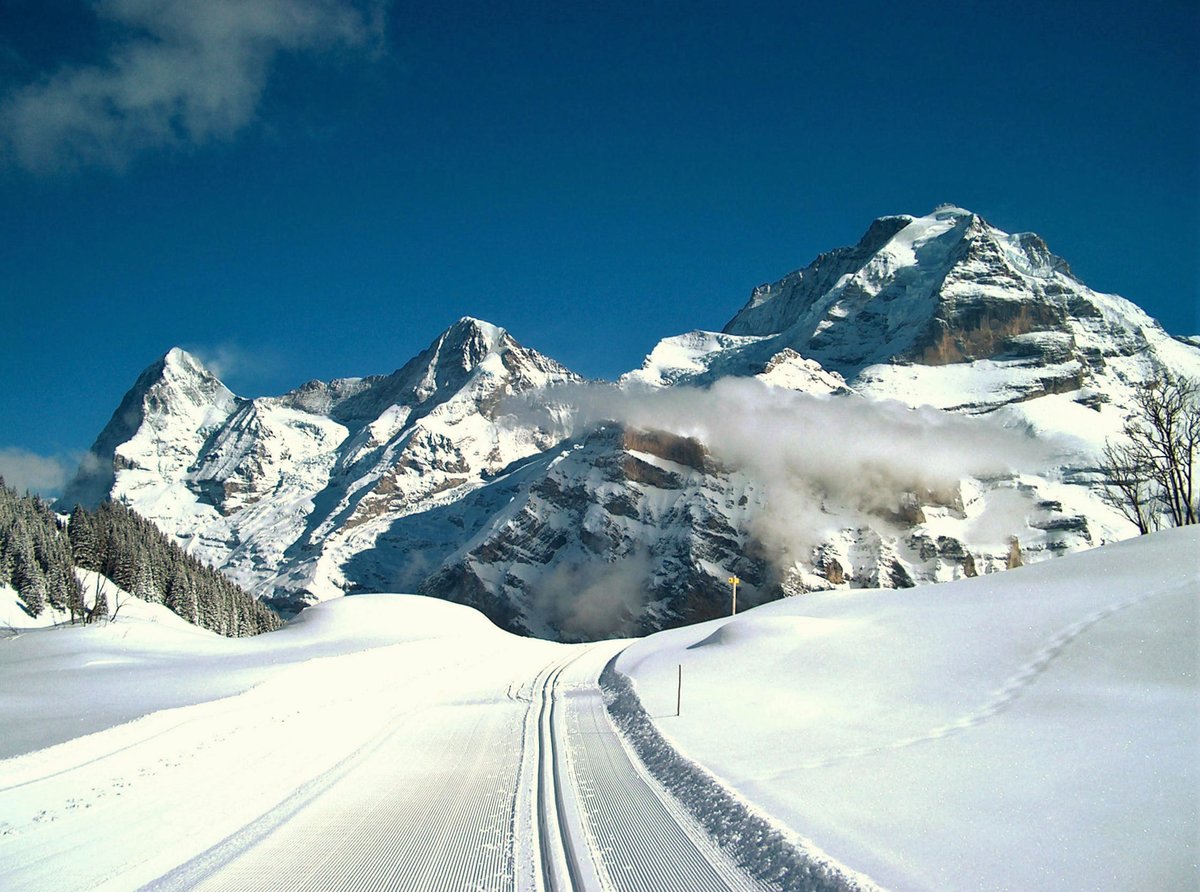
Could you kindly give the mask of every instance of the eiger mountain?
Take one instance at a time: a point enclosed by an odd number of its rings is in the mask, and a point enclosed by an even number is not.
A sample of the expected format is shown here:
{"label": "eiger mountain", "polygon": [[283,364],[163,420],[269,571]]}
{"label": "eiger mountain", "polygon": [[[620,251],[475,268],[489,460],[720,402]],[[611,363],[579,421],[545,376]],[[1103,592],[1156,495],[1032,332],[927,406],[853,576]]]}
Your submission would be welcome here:
{"label": "eiger mountain", "polygon": [[[644,632],[712,617],[728,610],[728,575],[741,577],[743,605],[819,588],[909,585],[1004,569],[1018,554],[1027,562],[1133,535],[1134,530],[1099,498],[1095,459],[1105,437],[1118,431],[1136,386],[1168,371],[1200,378],[1200,347],[1168,335],[1132,302],[1086,288],[1035,234],[1008,235],[961,208],[942,207],[926,217],[891,216],[876,220],[856,246],[830,251],[775,283],[758,287],[721,332],[695,332],[666,339],[616,385],[592,385],[488,323],[464,317],[393,375],[311,382],[281,397],[240,398],[182,349],[173,349],[141,375],[101,434],[62,503],[119,498],[261,598],[287,610],[357,591],[414,591],[472,604],[512,631],[569,639]],[[700,402],[760,394],[800,414],[845,422],[813,429],[827,451],[847,454],[847,481],[830,472],[784,482],[697,427],[621,411],[622,400],[668,399],[675,393]],[[880,405],[886,418],[901,412],[968,432],[972,424],[1002,426],[1040,449],[1037,468],[995,468],[927,481],[901,442],[880,444],[867,421]],[[880,399],[950,411],[921,415]],[[597,391],[607,416],[580,408]],[[809,466],[784,462],[794,476]]]}

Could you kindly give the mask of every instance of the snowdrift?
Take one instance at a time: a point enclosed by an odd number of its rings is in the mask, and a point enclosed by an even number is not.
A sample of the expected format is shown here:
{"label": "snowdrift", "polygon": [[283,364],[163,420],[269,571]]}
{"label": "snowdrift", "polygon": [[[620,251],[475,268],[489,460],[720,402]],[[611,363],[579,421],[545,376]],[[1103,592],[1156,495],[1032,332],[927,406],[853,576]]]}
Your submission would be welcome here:
{"label": "snowdrift", "polygon": [[[1200,702],[1197,630],[1200,528],[1174,530],[1003,574],[905,591],[856,591],[814,594],[769,604],[736,617],[658,634],[635,643],[618,658],[617,670],[630,677],[657,730],[681,753],[709,769],[751,806],[773,816],[784,833],[810,838],[829,855],[887,887],[915,890],[960,888],[1039,889],[1195,888],[1200,787]],[[682,667],[682,715],[675,717],[678,667]]]}

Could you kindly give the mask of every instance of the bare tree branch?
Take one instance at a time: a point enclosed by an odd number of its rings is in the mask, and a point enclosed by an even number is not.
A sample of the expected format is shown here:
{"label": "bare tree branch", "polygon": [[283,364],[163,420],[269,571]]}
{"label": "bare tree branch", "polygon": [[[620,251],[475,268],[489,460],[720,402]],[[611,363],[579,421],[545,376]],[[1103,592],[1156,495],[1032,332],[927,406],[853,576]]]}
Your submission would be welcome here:
{"label": "bare tree branch", "polygon": [[1200,520],[1196,475],[1198,454],[1200,450],[1200,385],[1194,380],[1168,374],[1142,388],[1137,394],[1133,412],[1124,424],[1121,440],[1106,443],[1101,464],[1106,477],[1105,501],[1118,510],[1144,534],[1165,524],[1172,526],[1195,524]]}

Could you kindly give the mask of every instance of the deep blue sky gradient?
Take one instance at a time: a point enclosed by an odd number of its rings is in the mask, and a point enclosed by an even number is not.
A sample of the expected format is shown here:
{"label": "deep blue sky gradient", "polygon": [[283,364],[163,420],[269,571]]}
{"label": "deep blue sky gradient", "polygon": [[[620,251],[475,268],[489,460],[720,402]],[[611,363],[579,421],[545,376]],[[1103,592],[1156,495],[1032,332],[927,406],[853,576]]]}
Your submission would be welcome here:
{"label": "deep blue sky gradient", "polygon": [[[1200,23],[1195,2],[920,4],[641,3],[393,3],[381,54],[293,55],[277,63],[255,121],[230,139],[138,154],[121,171],[94,167],[31,173],[11,164],[0,170],[0,447],[66,457],[88,447],[140,370],[177,343],[218,364],[228,386],[245,397],[282,392],[309,379],[390,372],[463,314],[507,327],[516,338],[588,376],[611,378],[637,365],[660,337],[725,324],[757,285],[805,265],[819,252],[855,242],[879,214],[926,213],[943,201],[966,206],[1007,231],[1035,230],[1092,286],[1138,302],[1175,334],[1200,334],[1200,68],[1195,51]],[[10,91],[69,62],[102,59],[109,38],[79,2],[0,0],[11,21],[0,39],[0,91]]]}

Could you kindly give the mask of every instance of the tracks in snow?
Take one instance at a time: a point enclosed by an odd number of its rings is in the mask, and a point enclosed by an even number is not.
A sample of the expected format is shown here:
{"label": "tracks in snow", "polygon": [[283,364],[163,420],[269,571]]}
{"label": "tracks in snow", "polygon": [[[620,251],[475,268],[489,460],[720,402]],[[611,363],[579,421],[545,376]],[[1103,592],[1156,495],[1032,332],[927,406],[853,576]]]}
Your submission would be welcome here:
{"label": "tracks in snow", "polygon": [[610,724],[598,684],[600,670],[621,645],[603,644],[559,650],[547,665],[545,651],[514,666],[501,654],[480,656],[467,685],[454,680],[453,694],[408,711],[345,761],[301,789],[246,827],[151,885],[154,889],[249,890],[269,887],[297,890],[374,890],[524,892],[708,892],[756,889],[717,850],[668,794],[646,774]]}
{"label": "tracks in snow", "polygon": [[905,749],[919,744],[952,736],[981,725],[1012,707],[1015,703],[1068,647],[1097,624],[1120,612],[1155,597],[1155,593],[1148,594],[1140,593],[1095,611],[1064,628],[1047,640],[1028,662],[1021,667],[990,695],[988,700],[971,712],[953,721],[916,735],[877,745],[850,750],[803,762],[800,766],[805,769],[820,768],[846,761],[888,751]]}
{"label": "tracks in snow", "polygon": [[647,774],[610,722],[598,684],[599,673],[618,648],[610,644],[594,646],[549,670],[539,689],[542,695],[539,719],[540,763],[550,767],[539,775],[539,838],[542,842],[544,889],[548,892],[576,892],[598,889],[620,892],[717,892],[760,889],[726,858],[665,790]]}
{"label": "tracks in snow", "polygon": [[536,763],[536,832],[540,889],[544,892],[563,892],[599,888],[588,852],[582,850],[583,837],[579,830],[578,812],[569,810],[564,791],[569,780],[564,783],[565,763],[560,725],[561,695],[556,688],[566,668],[583,655],[577,654],[557,664],[547,667],[538,685],[536,702],[530,707],[531,718],[536,711],[537,758]]}

